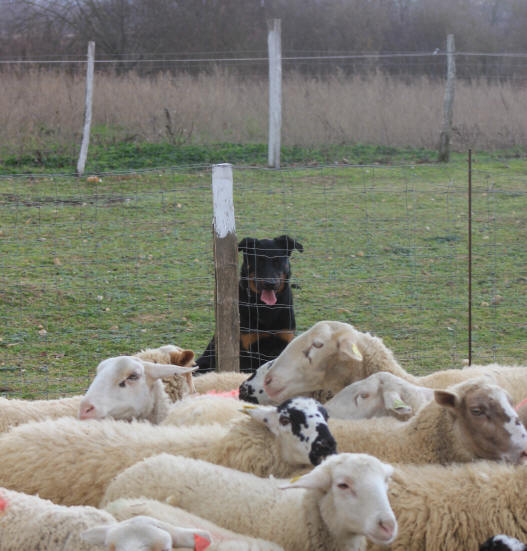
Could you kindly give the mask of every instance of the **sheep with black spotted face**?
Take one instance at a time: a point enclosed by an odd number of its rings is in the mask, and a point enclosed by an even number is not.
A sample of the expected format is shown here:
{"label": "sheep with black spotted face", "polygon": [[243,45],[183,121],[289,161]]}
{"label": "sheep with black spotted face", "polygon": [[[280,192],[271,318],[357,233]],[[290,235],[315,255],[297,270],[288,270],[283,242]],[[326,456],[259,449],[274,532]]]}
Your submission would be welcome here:
{"label": "sheep with black spotted face", "polygon": [[288,476],[300,469],[316,464],[323,458],[335,452],[335,441],[327,429],[326,416],[320,405],[311,399],[296,398],[281,406],[253,406],[246,410],[248,415],[225,426],[219,424],[187,427],[162,426],[139,422],[125,422],[110,420],[90,420],[82,421],[69,418],[22,425],[0,436],[0,485],[40,496],[63,505],[97,505],[107,484],[117,473],[141,459],[164,452],[198,458],[264,476]]}
{"label": "sheep with black spotted face", "polygon": [[281,401],[293,396],[321,390],[336,393],[349,384],[380,371],[387,371],[413,384],[436,389],[442,389],[475,377],[486,376],[492,381],[507,390],[515,402],[520,401],[527,393],[527,366],[504,366],[496,364],[473,366],[462,369],[448,369],[417,377],[410,374],[401,367],[390,350],[384,344],[382,339],[358,330],[350,324],[336,321],[321,321],[293,339],[274,361],[264,378],[264,390],[272,401]]}
{"label": "sheep with black spotted face", "polygon": [[365,549],[366,539],[384,545],[390,544],[397,535],[397,522],[387,498],[387,489],[393,468],[374,457],[362,454],[337,454],[328,458],[306,475],[291,480],[263,479],[250,474],[192,459],[162,454],[136,464],[119,474],[110,484],[102,504],[115,499],[142,496],[178,506],[231,530],[236,530],[248,535],[273,541],[289,551],[355,551]]}

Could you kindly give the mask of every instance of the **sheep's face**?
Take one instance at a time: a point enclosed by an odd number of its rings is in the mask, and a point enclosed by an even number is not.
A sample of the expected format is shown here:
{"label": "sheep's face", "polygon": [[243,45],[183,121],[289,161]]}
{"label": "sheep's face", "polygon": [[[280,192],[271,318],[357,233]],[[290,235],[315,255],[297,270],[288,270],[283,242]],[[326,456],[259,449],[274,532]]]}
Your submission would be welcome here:
{"label": "sheep's face", "polygon": [[380,461],[371,455],[343,453],[329,458],[308,474],[293,480],[283,488],[299,488],[314,489],[323,493],[320,503],[321,515],[331,532],[341,538],[345,538],[348,534],[359,534],[365,536],[376,544],[389,545],[397,536],[397,522],[389,503],[387,494],[389,481],[393,473],[393,467]]}
{"label": "sheep's face", "polygon": [[245,411],[252,417],[265,425],[278,439],[282,459],[290,465],[317,465],[328,456],[336,453],[336,442],[329,430],[327,422],[327,413],[323,406],[315,400],[310,398],[298,397],[287,401],[278,406],[272,406],[246,407]]}
{"label": "sheep's face", "polygon": [[509,396],[501,387],[487,383],[485,379],[478,379],[459,384],[446,391],[435,391],[435,399],[441,405],[450,409],[456,420],[457,425],[463,437],[463,444],[479,459],[504,460],[514,463],[524,463],[527,459],[527,432],[513,407]]}
{"label": "sheep's face", "polygon": [[134,356],[121,356],[107,359],[100,363],[97,369],[97,373],[80,404],[79,419],[101,419],[109,417],[122,420],[143,419],[148,417],[152,412],[156,404],[156,400],[160,400],[163,392],[161,378],[177,374],[181,375],[190,373],[198,367],[183,367],[174,365],[156,364],[142,360]]}
{"label": "sheep's face", "polygon": [[325,404],[328,411],[332,417],[348,419],[362,419],[389,415],[405,420],[414,412],[408,401],[419,404],[423,404],[433,399],[434,395],[433,390],[416,386],[388,372],[377,372],[364,379],[351,384],[344,388]]}
{"label": "sheep's face", "polygon": [[105,545],[110,551],[170,551],[175,547],[194,548],[196,539],[203,538],[205,542],[210,544],[211,538],[209,533],[202,530],[178,528],[172,525],[147,516],[137,516],[130,519],[114,524],[94,527],[81,533],[81,538],[88,543],[96,545]]}
{"label": "sheep's face", "polygon": [[[317,323],[305,332],[293,339],[275,360],[264,379],[264,389],[272,401],[281,401],[291,397],[308,393],[327,387],[328,380],[335,376],[337,366],[345,363],[348,376],[352,379],[361,379],[362,356],[357,344],[358,334],[351,325],[339,322],[324,321]],[[357,371],[357,377],[352,376],[353,371]]]}
{"label": "sheep's face", "polygon": [[239,386],[239,398],[246,402],[260,404],[271,404],[272,402],[268,396],[264,389],[264,380],[274,361],[274,359],[263,364],[245,381]]}

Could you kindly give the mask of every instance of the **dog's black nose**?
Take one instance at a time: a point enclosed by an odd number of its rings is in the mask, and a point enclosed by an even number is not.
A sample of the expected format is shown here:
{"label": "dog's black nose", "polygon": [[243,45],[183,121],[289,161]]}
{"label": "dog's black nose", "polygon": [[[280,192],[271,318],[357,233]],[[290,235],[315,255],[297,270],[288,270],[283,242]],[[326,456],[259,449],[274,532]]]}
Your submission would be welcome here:
{"label": "dog's black nose", "polygon": [[261,282],[261,288],[267,290],[275,290],[279,288],[280,287],[281,279],[270,278],[268,279],[262,279]]}

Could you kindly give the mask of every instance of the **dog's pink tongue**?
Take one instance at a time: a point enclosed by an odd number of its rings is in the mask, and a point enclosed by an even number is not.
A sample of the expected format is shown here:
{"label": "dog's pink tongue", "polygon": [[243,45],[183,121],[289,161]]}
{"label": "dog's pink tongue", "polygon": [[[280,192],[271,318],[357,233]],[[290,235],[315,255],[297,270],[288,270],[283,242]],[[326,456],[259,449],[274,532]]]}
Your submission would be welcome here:
{"label": "dog's pink tongue", "polygon": [[265,304],[270,305],[274,305],[277,301],[277,299],[276,294],[274,290],[263,290],[261,293],[261,299]]}

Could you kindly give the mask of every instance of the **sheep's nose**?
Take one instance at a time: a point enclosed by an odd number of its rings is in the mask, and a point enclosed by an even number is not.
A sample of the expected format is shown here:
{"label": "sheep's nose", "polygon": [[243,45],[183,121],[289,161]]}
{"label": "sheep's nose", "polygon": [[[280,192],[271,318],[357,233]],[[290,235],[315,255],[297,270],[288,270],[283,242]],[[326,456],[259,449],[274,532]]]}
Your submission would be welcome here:
{"label": "sheep's nose", "polygon": [[392,537],[394,533],[396,526],[395,521],[391,519],[380,519],[378,522],[378,526],[381,531],[386,537],[386,539],[388,539]]}
{"label": "sheep's nose", "polygon": [[81,420],[86,419],[95,418],[96,416],[96,408],[92,404],[88,402],[80,405],[79,417]]}

